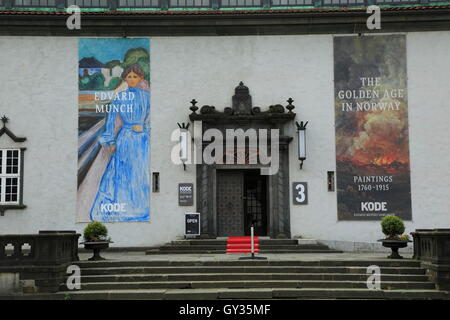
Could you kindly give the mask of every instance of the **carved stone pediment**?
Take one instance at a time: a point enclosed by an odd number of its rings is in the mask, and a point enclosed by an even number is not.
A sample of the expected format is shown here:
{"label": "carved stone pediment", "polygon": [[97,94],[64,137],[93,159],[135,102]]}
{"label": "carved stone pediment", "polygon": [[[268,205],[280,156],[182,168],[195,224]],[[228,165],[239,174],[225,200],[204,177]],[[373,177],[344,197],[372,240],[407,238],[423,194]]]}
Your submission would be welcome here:
{"label": "carved stone pediment", "polygon": [[243,82],[241,81],[237,87],[235,89],[235,94],[232,98],[232,106],[233,114],[238,115],[248,115],[252,114],[252,101],[251,96],[250,96],[248,87],[244,86]]}
{"label": "carved stone pediment", "polygon": [[294,119],[296,114],[291,111],[296,107],[291,103],[294,101],[291,97],[287,100],[288,104],[285,108],[282,104],[269,105],[266,111],[261,111],[260,107],[252,105],[252,99],[249,93],[249,88],[241,81],[235,89],[235,93],[232,98],[232,107],[225,107],[223,112],[217,111],[214,105],[203,105],[200,109],[199,113],[196,112],[199,108],[195,105],[198,103],[194,98],[191,102],[190,110],[193,112],[189,115],[191,121],[200,120],[208,122],[218,122],[222,121],[227,122],[233,122],[245,124],[249,121],[255,120],[281,123],[289,121]]}

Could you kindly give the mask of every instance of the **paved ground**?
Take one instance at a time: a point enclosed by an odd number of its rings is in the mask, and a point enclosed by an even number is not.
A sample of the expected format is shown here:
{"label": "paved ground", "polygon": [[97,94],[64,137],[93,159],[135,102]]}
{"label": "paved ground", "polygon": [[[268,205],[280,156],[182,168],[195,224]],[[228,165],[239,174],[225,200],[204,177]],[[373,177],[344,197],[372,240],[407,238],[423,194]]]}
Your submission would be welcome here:
{"label": "paved ground", "polygon": [[[222,260],[238,260],[239,257],[250,256],[249,254],[166,254],[156,255],[158,254],[145,255],[145,252],[111,252],[105,251],[100,254],[106,259],[118,261],[163,261],[168,260],[172,261],[177,260],[209,261]],[[387,253],[288,253],[286,254],[261,254],[256,256],[265,256],[270,260],[344,260],[371,260],[378,259],[383,260],[387,259]],[[81,261],[86,260],[93,255],[90,253],[80,253],[79,256]],[[405,258],[411,258],[413,254],[405,253],[399,253]]]}

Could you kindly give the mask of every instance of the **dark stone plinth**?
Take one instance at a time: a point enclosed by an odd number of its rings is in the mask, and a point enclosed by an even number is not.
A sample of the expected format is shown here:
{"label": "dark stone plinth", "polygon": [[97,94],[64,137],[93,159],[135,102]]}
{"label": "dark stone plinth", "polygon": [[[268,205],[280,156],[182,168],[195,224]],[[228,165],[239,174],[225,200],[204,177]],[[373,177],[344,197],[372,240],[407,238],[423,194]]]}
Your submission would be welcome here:
{"label": "dark stone plinth", "polygon": [[438,288],[444,290],[450,290],[450,229],[416,229],[416,231],[411,233],[413,237],[414,245],[414,254],[413,258],[421,261],[422,268],[425,268],[430,279],[435,282]]}
{"label": "dark stone plinth", "polygon": [[[67,266],[71,265],[74,261],[78,261],[78,238],[81,236],[74,231],[43,231],[38,234],[8,235],[0,235],[0,273],[20,273],[20,280],[34,280],[37,292],[58,292],[60,283],[65,281]],[[11,250],[6,249],[12,246]]]}

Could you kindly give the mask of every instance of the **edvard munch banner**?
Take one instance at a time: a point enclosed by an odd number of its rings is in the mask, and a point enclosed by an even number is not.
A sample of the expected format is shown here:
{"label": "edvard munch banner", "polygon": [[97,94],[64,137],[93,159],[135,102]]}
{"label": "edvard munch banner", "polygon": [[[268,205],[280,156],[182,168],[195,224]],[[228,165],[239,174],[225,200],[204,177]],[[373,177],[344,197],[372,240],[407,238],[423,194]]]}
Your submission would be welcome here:
{"label": "edvard munch banner", "polygon": [[108,222],[131,221],[148,221],[150,214],[150,188],[149,184],[150,156],[150,100],[149,39],[143,39],[81,38],[79,42],[78,84],[79,88],[78,172],[78,200],[77,204],[78,222],[95,221]]}
{"label": "edvard munch banner", "polygon": [[350,36],[334,38],[335,113],[336,131],[336,155],[338,216],[338,220],[376,220],[386,215],[395,215],[407,220],[411,220],[410,174],[408,124],[406,54],[406,39],[404,35],[386,35],[381,36]]}

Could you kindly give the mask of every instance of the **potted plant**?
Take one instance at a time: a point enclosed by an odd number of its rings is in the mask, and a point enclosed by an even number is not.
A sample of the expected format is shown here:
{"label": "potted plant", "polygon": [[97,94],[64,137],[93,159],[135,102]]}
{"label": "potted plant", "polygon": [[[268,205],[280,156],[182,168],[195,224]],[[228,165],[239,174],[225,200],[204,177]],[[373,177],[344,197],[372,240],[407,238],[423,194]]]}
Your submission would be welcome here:
{"label": "potted plant", "polygon": [[84,230],[84,239],[85,241],[81,243],[84,244],[85,249],[93,250],[93,256],[87,260],[93,261],[100,260],[106,260],[100,256],[100,251],[108,248],[110,243],[112,243],[111,239],[108,236],[108,231],[106,227],[102,223],[98,222],[90,222]]}
{"label": "potted plant", "polygon": [[383,246],[391,249],[392,253],[387,257],[393,259],[402,259],[403,257],[399,255],[398,250],[407,246],[408,242],[411,242],[408,235],[404,234],[405,228],[403,221],[399,217],[392,215],[386,215],[381,221],[382,232],[386,235],[386,238],[377,241],[381,241]]}

